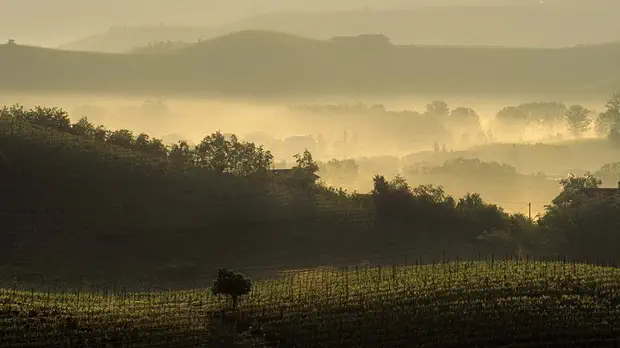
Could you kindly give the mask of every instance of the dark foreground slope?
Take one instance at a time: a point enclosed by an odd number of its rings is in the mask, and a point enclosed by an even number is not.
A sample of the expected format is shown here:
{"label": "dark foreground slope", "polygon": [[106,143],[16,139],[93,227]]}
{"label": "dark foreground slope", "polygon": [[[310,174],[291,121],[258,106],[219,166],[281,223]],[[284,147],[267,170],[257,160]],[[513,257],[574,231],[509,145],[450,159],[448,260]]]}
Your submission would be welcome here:
{"label": "dark foreground slope", "polygon": [[106,346],[113,345],[182,347],[197,346],[222,347],[250,347],[252,342],[277,347],[475,347],[612,347],[620,338],[620,273],[617,269],[589,265],[519,261],[450,263],[426,266],[350,269],[346,270],[326,269],[297,272],[284,277],[255,283],[251,293],[241,301],[238,311],[227,315],[225,322],[215,318],[213,314],[226,306],[226,302],[203,290],[167,293],[47,293],[0,290],[0,345],[13,347],[43,345],[47,347],[58,347],[70,341],[75,345]]}
{"label": "dark foreground slope", "polygon": [[427,47],[340,43],[313,40],[272,32],[246,31],[219,37],[169,54],[141,55],[103,54],[65,51],[9,45],[0,46],[0,89],[6,91],[67,91],[200,93],[216,92],[234,94],[270,95],[354,93],[459,93],[463,94],[486,93],[606,93],[620,86],[620,76],[616,68],[620,53],[620,46],[615,44],[559,49],[523,49],[464,47]]}
{"label": "dark foreground slope", "polygon": [[[487,204],[478,196],[468,196],[458,201],[438,188],[426,187],[414,189],[377,177],[377,195],[348,194],[294,175],[288,177],[269,171],[271,164],[266,162],[254,172],[234,170],[246,163],[256,163],[257,155],[253,144],[241,145],[208,136],[196,148],[159,150],[155,142],[145,145],[145,134],[133,139],[129,130],[107,131],[80,121],[72,125],[63,111],[52,109],[25,110],[18,108],[0,109],[0,211],[2,218],[0,229],[0,281],[5,284],[24,284],[87,287],[108,284],[143,290],[152,287],[190,287],[212,275],[218,267],[240,268],[257,277],[284,268],[310,267],[325,264],[339,265],[356,264],[365,259],[384,262],[423,257],[426,262],[443,258],[468,257],[483,254],[516,254],[518,246],[530,245],[531,222],[522,216],[510,216],[496,206]],[[509,238],[505,240],[484,233],[498,230]]]}
{"label": "dark foreground slope", "polygon": [[[324,257],[333,260],[349,246],[347,233],[364,234],[366,221],[355,222],[345,212],[356,212],[347,201],[342,205],[334,200],[335,195],[319,188],[309,194],[274,179],[241,177],[197,167],[173,165],[171,161],[84,137],[19,121],[0,120],[0,279],[3,283],[68,284],[75,286],[99,286],[104,283],[122,284],[141,289],[152,286],[186,286],[193,284],[223,266],[262,269],[285,263],[293,267],[325,262]],[[347,257],[359,260],[369,244],[360,243]]]}

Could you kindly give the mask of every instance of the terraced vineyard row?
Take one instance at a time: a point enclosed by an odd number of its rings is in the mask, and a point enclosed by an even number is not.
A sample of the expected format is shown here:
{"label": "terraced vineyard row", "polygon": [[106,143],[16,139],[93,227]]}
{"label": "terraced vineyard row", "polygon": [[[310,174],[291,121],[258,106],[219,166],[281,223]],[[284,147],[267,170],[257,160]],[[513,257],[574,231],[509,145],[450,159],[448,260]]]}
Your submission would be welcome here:
{"label": "terraced vineyard row", "polygon": [[[585,342],[590,346],[606,346],[620,338],[620,270],[615,268],[554,262],[494,261],[465,262],[461,261],[427,266],[339,269],[330,268],[289,273],[281,278],[255,283],[250,294],[243,298],[237,311],[221,318],[218,313],[228,305],[225,299],[215,297],[205,290],[159,293],[108,294],[78,293],[66,294],[1,290],[0,345],[10,347],[44,347],[61,346],[70,341],[76,346],[104,346],[107,342],[136,347],[188,347],[232,344],[232,337],[225,341],[226,332],[233,332],[239,338],[242,331],[254,332],[255,340],[280,341],[281,346],[310,347],[346,347],[371,346],[412,347],[486,345],[525,347],[546,342]],[[223,324],[233,317],[236,324]]]}

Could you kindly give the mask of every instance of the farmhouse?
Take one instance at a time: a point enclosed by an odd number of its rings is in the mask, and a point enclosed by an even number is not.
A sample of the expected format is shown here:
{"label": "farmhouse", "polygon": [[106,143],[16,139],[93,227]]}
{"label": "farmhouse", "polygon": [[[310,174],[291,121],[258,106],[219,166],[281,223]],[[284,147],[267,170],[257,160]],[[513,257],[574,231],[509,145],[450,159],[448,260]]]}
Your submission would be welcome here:
{"label": "farmhouse", "polygon": [[585,188],[580,191],[590,197],[601,196],[611,196],[620,194],[620,180],[618,183],[618,187],[616,188]]}

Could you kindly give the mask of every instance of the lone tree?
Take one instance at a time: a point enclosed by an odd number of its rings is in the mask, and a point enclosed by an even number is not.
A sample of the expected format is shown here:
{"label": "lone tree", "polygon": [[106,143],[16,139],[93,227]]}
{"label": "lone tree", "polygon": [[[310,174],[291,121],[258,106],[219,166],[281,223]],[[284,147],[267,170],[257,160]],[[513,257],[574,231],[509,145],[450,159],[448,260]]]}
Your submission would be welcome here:
{"label": "lone tree", "polygon": [[293,167],[293,180],[298,184],[306,188],[311,187],[316,181],[319,177],[316,173],[318,172],[319,168],[318,164],[314,161],[312,155],[306,148],[302,154],[297,154],[293,156],[296,160],[296,166]]}
{"label": "lone tree", "polygon": [[620,92],[616,92],[609,101],[605,105],[606,109],[604,112],[600,113],[595,125],[597,132],[601,135],[608,135],[614,131],[614,126],[617,130],[617,128],[620,124]]}
{"label": "lone tree", "polygon": [[590,111],[582,106],[580,105],[572,105],[567,111],[565,115],[565,120],[569,129],[574,136],[578,137],[588,130],[590,126],[591,121],[589,118]]}
{"label": "lone tree", "polygon": [[239,297],[248,294],[251,288],[252,284],[251,280],[246,278],[243,274],[235,272],[231,270],[223,269],[219,269],[217,278],[213,283],[211,289],[212,293],[216,296],[220,294],[230,296],[232,300],[233,309],[236,309]]}

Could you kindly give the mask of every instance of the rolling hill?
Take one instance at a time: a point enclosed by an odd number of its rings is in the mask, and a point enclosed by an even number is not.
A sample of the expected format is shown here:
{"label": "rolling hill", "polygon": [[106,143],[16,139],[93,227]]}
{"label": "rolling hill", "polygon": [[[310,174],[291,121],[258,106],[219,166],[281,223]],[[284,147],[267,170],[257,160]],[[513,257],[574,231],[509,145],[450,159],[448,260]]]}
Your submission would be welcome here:
{"label": "rolling hill", "polygon": [[[255,282],[249,295],[241,297],[240,306],[232,312],[223,297],[215,297],[205,289],[169,292],[128,293],[124,291],[57,293],[0,289],[0,304],[2,343],[14,346],[52,345],[71,340],[77,345],[93,342],[111,346],[120,342],[134,346],[186,347],[191,346],[226,347],[274,346],[285,347],[349,347],[372,346],[397,347],[410,346],[412,342],[421,347],[461,347],[465,346],[504,347],[610,347],[617,343],[619,326],[618,285],[620,274],[618,268],[556,262],[497,261],[465,261],[421,266],[335,269],[327,268],[295,271],[286,276]],[[221,311],[227,314],[220,319],[214,315]]]}
{"label": "rolling hill", "polygon": [[77,52],[11,45],[0,46],[0,56],[3,62],[0,68],[0,91],[67,91],[128,93],[133,92],[202,93],[215,92],[240,95],[284,95],[349,93],[452,93],[456,94],[505,93],[607,94],[620,87],[620,72],[616,69],[620,54],[620,44],[595,45],[556,49],[536,49],[489,47],[409,46],[390,45],[378,37],[345,39],[338,42],[309,39],[271,31],[242,31],[200,42],[168,54],[110,54]]}
{"label": "rolling hill", "polygon": [[507,5],[467,6],[417,6],[412,8],[351,10],[323,12],[273,12],[249,17],[240,21],[216,25],[211,23],[194,27],[183,26],[132,26],[114,27],[106,32],[70,42],[59,47],[64,49],[98,51],[115,53],[126,52],[133,48],[164,40],[195,42],[200,38],[206,39],[242,30],[266,30],[282,32],[323,40],[336,36],[370,33],[382,33],[391,38],[395,44],[438,45],[475,45],[521,47],[561,47],[606,42],[620,39],[620,29],[616,24],[615,9],[620,9],[617,5],[581,7],[549,3],[544,6]]}

